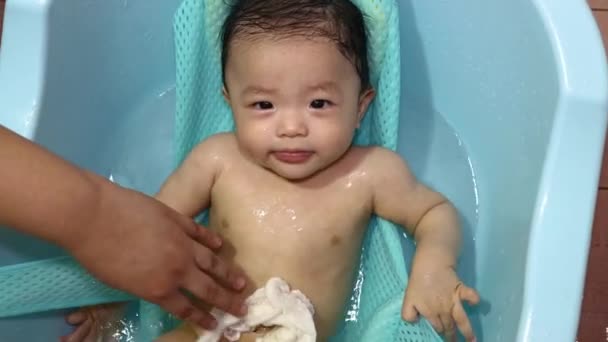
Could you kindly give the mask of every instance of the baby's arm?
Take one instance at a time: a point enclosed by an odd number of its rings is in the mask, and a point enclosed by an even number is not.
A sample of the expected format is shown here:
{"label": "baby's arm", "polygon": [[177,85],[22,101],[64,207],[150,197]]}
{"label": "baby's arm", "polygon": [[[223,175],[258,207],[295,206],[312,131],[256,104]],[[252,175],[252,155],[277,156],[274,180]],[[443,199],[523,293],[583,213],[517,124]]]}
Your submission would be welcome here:
{"label": "baby's arm", "polygon": [[180,213],[189,217],[193,217],[209,207],[210,201],[210,194],[215,180],[222,168],[222,149],[225,148],[222,140],[226,139],[222,136],[213,136],[196,146],[187,157],[175,172],[168,177],[157,194],[156,198]]}
{"label": "baby's arm", "polygon": [[424,264],[430,263],[447,268],[455,267],[458,257],[461,240],[461,234],[456,211],[449,201],[442,195],[417,182],[405,163],[396,153],[382,149],[376,149],[374,158],[375,178],[373,193],[374,197],[373,203],[375,213],[380,216],[403,226],[416,240],[417,250],[413,268],[418,268]]}
{"label": "baby's arm", "polygon": [[461,241],[461,233],[457,212],[450,202],[443,196],[418,182],[398,154],[384,149],[378,149],[373,152],[371,167],[373,176],[373,203],[375,214],[403,226],[416,239],[416,250],[403,309],[403,318],[409,321],[414,321],[418,313],[423,314],[439,332],[443,332],[451,339],[454,333],[454,321],[468,340],[474,340],[474,335],[460,301],[465,300],[475,303],[479,300],[476,292],[462,284],[455,272]]}

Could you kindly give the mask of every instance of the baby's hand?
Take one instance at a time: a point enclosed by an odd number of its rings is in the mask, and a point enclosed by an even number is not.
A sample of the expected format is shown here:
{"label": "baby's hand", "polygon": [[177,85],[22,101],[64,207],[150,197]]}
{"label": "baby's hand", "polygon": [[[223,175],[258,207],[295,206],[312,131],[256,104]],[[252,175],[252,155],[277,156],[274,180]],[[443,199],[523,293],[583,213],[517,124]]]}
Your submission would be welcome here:
{"label": "baby's hand", "polygon": [[456,341],[456,334],[455,327],[456,325],[467,341],[476,341],[471,325],[462,305],[462,300],[474,305],[480,301],[478,293],[473,289],[466,286],[460,281],[452,267],[433,269],[426,269],[417,273],[412,272],[405,296],[402,312],[403,319],[410,322],[416,321],[419,314],[425,317],[439,334],[444,334],[448,341]]}
{"label": "baby's hand", "polygon": [[127,306],[123,303],[116,304],[107,304],[82,308],[75,312],[70,314],[66,318],[67,322],[75,327],[74,331],[69,335],[61,337],[60,342],[89,342],[102,341],[106,342],[120,340],[115,335],[117,331],[120,331],[118,324],[120,320],[123,316]]}

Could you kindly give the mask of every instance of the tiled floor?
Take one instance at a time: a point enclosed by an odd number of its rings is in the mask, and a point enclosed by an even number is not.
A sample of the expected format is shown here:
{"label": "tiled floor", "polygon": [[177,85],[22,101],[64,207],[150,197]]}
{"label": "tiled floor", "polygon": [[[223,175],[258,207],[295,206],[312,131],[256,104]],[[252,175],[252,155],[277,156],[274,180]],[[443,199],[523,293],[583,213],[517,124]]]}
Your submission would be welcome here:
{"label": "tiled floor", "polygon": [[608,340],[608,273],[606,273],[606,265],[608,261],[608,189],[601,189],[598,194],[598,200],[596,208],[596,216],[594,224],[592,240],[588,264],[584,295],[579,325],[578,342],[595,342]]}
{"label": "tiled floor", "polygon": [[[578,342],[596,342],[608,340],[608,273],[605,273],[608,265],[608,140],[606,146],[607,152],[604,157],[604,164],[598,197],[595,220],[593,230],[593,235],[587,271],[586,283],[578,335]],[[594,10],[594,14],[604,34],[604,41],[608,47],[608,0],[588,0]],[[5,0],[0,0],[0,40],[1,36]]]}

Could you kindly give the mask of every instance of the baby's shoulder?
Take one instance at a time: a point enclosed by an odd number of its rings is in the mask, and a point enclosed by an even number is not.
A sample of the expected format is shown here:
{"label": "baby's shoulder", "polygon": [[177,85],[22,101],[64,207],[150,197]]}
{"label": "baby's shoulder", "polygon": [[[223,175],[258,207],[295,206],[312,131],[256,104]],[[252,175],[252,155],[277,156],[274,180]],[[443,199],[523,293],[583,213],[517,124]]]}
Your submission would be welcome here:
{"label": "baby's shoulder", "polygon": [[373,184],[385,184],[401,179],[413,177],[405,160],[401,155],[394,151],[380,146],[370,146],[368,147],[353,147],[351,151],[352,157],[356,162],[352,163],[359,174],[365,174],[368,180]]}
{"label": "baby's shoulder", "polygon": [[190,152],[184,164],[193,166],[198,168],[203,167],[218,167],[221,169],[228,163],[235,158],[238,150],[236,140],[233,134],[229,133],[219,133],[211,136],[198,143]]}
{"label": "baby's shoulder", "polygon": [[367,169],[377,169],[381,170],[385,167],[393,165],[396,163],[405,163],[404,159],[396,152],[380,146],[353,146],[349,152],[352,158],[358,161],[359,167]]}
{"label": "baby's shoulder", "polygon": [[237,142],[234,133],[230,132],[226,132],[222,133],[218,133],[210,136],[203,140],[199,145],[203,145],[208,147],[212,147],[216,149],[227,149],[236,147]]}
{"label": "baby's shoulder", "polygon": [[216,159],[220,157],[229,157],[238,151],[236,139],[233,133],[218,133],[205,139],[193,148],[191,154],[197,157],[209,158]]}

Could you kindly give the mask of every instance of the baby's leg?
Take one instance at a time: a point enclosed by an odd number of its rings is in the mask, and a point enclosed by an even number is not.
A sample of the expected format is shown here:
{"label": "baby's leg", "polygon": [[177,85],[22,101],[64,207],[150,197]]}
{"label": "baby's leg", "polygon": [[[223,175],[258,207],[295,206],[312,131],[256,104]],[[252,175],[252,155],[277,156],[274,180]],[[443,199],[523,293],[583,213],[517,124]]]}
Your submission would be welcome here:
{"label": "baby's leg", "polygon": [[67,315],[66,320],[69,324],[75,326],[75,330],[70,334],[61,338],[61,341],[78,342],[111,341],[115,341],[114,334],[120,328],[119,323],[124,316],[126,308],[126,303],[113,303],[82,308],[77,311]]}

